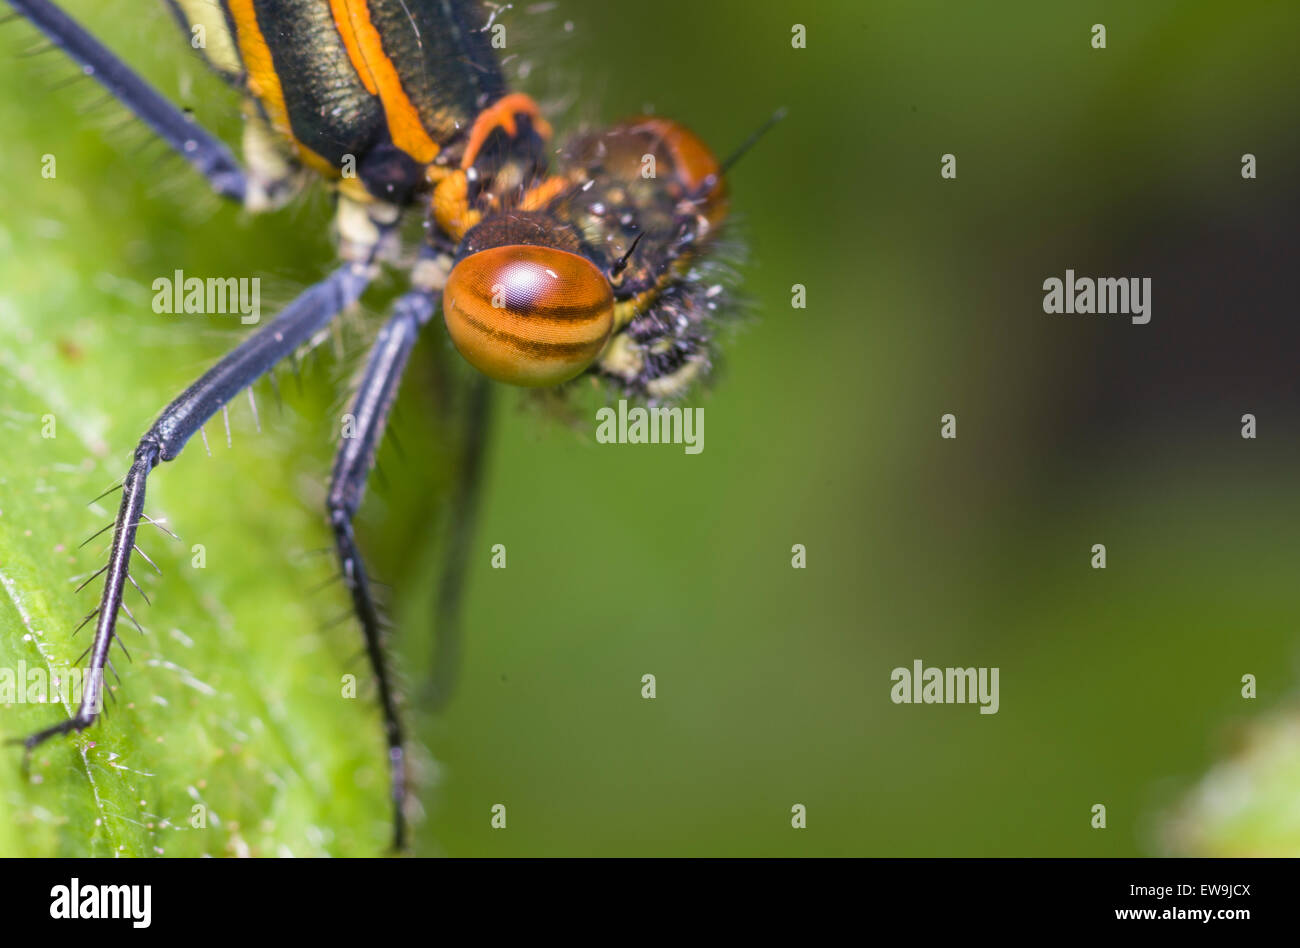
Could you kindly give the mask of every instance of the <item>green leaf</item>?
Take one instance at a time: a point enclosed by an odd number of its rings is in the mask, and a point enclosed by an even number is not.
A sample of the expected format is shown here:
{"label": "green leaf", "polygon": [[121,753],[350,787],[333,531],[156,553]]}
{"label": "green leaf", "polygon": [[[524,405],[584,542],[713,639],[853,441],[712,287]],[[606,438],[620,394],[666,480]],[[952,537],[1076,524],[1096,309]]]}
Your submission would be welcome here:
{"label": "green leaf", "polygon": [[1165,848],[1175,854],[1202,857],[1295,857],[1300,854],[1300,820],[1296,816],[1295,801],[1300,785],[1300,718],[1292,707],[1262,715],[1257,720],[1239,722],[1231,733],[1233,744],[1168,815],[1163,824]]}

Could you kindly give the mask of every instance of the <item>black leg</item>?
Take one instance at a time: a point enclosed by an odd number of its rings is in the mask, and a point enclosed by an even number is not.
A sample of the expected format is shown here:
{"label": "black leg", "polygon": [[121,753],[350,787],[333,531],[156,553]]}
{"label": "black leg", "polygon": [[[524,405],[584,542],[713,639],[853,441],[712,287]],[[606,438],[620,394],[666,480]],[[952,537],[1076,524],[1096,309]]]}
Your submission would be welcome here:
{"label": "black leg", "polygon": [[246,177],[239,163],[221,141],[195,123],[50,0],[7,0],[11,5],[137,116],[207,179],[215,193],[242,203],[247,190]]}
{"label": "black leg", "polygon": [[367,654],[377,680],[388,746],[394,819],[394,848],[405,849],[406,833],[404,810],[406,783],[404,740],[392,686],[384,659],[379,613],[354,535],[352,520],[361,504],[367,477],[375,459],[375,452],[420,328],[430,320],[436,307],[436,297],[427,291],[413,291],[402,296],[396,303],[393,315],[380,332],[372,349],[350,410],[354,418],[350,434],[343,438],[335,460],[327,503],[342,575],[352,597],[354,609],[362,627]]}
{"label": "black leg", "polygon": [[303,293],[269,324],[243,342],[164,409],[158,419],[140,441],[122,487],[122,499],[115,522],[104,588],[98,610],[95,635],[89,650],[90,663],[78,710],[71,718],[29,736],[23,742],[29,751],[50,737],[88,727],[98,717],[103,697],[103,672],[116,631],[119,609],[124,609],[123,596],[138,525],[147,519],[143,512],[147,476],[157,463],[175,458],[192,435],[237,394],[304,343],[361,295],[370,278],[365,268],[349,263]]}
{"label": "black leg", "polygon": [[460,615],[466,571],[480,499],[486,445],[490,432],[490,411],[492,384],[486,377],[476,374],[463,410],[462,427],[464,446],[461,456],[461,466],[454,486],[449,513],[450,522],[440,576],[434,630],[436,649],[430,692],[430,710],[440,710],[450,700],[460,661]]}

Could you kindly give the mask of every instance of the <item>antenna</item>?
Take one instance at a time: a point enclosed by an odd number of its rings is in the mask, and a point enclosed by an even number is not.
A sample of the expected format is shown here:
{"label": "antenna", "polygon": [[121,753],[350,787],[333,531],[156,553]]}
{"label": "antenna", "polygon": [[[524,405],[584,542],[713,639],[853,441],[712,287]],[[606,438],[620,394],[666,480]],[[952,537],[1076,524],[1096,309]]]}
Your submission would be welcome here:
{"label": "antenna", "polygon": [[784,106],[774,111],[771,116],[742,143],[721,165],[717,171],[707,176],[696,189],[690,200],[698,202],[702,200],[712,191],[719,181],[772,127],[785,118],[788,113]]}
{"label": "antenna", "polygon": [[617,277],[627,266],[631,256],[644,235],[644,230],[636,235],[636,237],[628,249],[611,268],[611,277]]}
{"label": "antenna", "polygon": [[722,164],[716,175],[720,176],[728,172],[746,152],[756,144],[760,138],[779,122],[783,120],[788,113],[785,107],[779,108],[732,153]]}

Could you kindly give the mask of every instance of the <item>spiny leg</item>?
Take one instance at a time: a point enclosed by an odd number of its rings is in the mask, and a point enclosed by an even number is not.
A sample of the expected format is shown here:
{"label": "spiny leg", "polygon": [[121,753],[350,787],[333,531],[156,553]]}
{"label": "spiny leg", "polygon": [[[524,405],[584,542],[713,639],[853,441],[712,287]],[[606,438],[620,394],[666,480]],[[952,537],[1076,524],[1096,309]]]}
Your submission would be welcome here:
{"label": "spiny leg", "polygon": [[419,289],[401,296],[394,305],[394,312],[376,338],[351,407],[353,434],[343,436],[334,464],[327,505],[342,577],[350,592],[356,616],[361,624],[368,657],[377,681],[388,745],[394,820],[394,848],[405,849],[406,831],[404,812],[406,773],[403,733],[383,652],[380,616],[356,541],[352,522],[362,500],[369,472],[404,370],[421,327],[429,321],[436,307],[436,294]]}
{"label": "spiny leg", "polygon": [[122,487],[122,497],[114,527],[104,588],[97,612],[96,632],[89,651],[90,662],[78,709],[71,718],[26,737],[22,742],[29,751],[52,736],[86,728],[94,722],[102,707],[104,666],[108,663],[108,651],[115,637],[119,610],[127,608],[122,600],[137,529],[142,520],[149,522],[143,513],[146,481],[151,470],[161,461],[173,460],[196,431],[231,399],[309,339],[362,294],[370,279],[368,269],[360,265],[347,264],[334,271],[329,277],[307,289],[270,323],[239,345],[166,407],[139,443]]}
{"label": "spiny leg", "polygon": [[7,0],[11,5],[133,113],[206,178],[214,191],[221,196],[243,203],[247,190],[246,176],[239,163],[221,141],[194,122],[50,0]]}

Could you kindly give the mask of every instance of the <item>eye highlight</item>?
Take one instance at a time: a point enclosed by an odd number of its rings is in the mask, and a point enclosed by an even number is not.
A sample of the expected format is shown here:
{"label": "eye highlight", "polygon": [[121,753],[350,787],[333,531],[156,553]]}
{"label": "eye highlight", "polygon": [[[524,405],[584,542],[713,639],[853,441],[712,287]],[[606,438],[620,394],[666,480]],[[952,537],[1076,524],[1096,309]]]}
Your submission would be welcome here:
{"label": "eye highlight", "polygon": [[468,362],[493,379],[521,386],[550,386],[572,379],[592,363],[605,347],[614,326],[614,298],[608,281],[595,265],[582,256],[553,248],[528,245],[507,245],[483,250],[464,258],[453,268],[444,291],[443,308],[445,321],[453,343]]}

